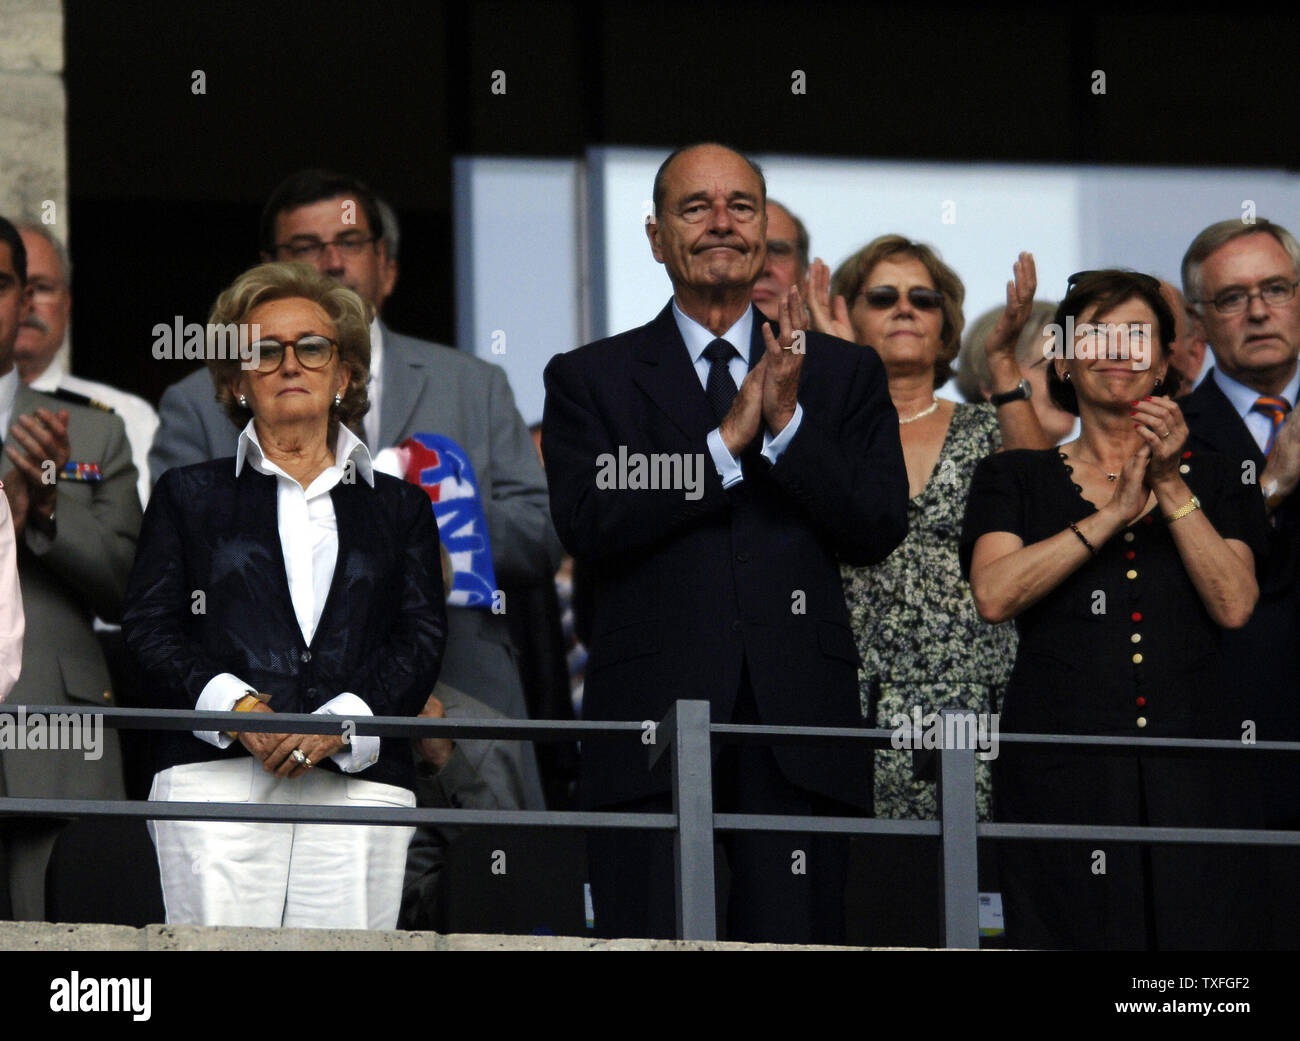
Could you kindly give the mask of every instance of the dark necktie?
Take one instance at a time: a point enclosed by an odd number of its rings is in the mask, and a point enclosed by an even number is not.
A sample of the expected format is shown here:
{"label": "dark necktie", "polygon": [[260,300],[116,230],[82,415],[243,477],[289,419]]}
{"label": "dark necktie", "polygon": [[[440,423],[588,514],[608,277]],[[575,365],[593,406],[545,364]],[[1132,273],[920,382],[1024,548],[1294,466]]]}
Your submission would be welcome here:
{"label": "dark necktie", "polygon": [[1272,425],[1268,439],[1264,448],[1264,454],[1266,458],[1270,455],[1278,431],[1283,424],[1291,408],[1290,403],[1281,397],[1262,396],[1253,405],[1251,411],[1256,411],[1262,413],[1270,419]]}
{"label": "dark necktie", "polygon": [[704,350],[703,355],[711,363],[706,385],[706,395],[713,410],[716,418],[719,422],[726,416],[737,393],[737,387],[729,371],[728,363],[736,354],[735,348],[725,340],[719,338],[712,341]]}

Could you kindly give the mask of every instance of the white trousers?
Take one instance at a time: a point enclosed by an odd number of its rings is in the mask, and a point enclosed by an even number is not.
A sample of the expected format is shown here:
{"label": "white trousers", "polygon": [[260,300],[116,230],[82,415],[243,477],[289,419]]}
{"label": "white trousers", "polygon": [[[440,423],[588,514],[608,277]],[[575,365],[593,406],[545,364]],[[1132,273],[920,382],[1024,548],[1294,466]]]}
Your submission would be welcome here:
{"label": "white trousers", "polygon": [[[340,824],[191,821],[149,821],[149,827],[158,855],[166,917],[168,924],[394,929],[399,914],[407,849],[415,828]],[[154,801],[309,805],[414,807],[415,795],[407,789],[316,769],[294,780],[275,778],[250,757],[174,766],[156,774],[149,798]]]}

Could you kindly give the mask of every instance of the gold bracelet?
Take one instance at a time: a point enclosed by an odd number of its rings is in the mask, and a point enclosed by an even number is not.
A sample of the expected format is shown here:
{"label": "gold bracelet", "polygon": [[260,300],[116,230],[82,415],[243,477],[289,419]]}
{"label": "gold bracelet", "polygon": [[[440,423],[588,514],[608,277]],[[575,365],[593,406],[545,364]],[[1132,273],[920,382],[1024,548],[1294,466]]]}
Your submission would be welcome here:
{"label": "gold bracelet", "polygon": [[1201,508],[1201,504],[1198,498],[1193,494],[1187,503],[1172,513],[1165,515],[1166,522],[1172,523],[1193,512]]}

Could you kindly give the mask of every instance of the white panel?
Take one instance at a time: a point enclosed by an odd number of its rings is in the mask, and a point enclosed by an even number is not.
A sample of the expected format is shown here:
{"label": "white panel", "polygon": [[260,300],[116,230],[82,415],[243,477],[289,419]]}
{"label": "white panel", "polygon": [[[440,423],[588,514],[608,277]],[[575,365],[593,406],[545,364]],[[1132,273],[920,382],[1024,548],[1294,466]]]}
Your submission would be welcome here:
{"label": "white panel", "polygon": [[457,304],[459,312],[460,347],[505,368],[521,414],[527,424],[541,421],[544,398],[542,372],[550,357],[580,344],[582,324],[580,318],[578,183],[581,163],[573,160],[474,158],[457,160]]}
{"label": "white panel", "polygon": [[[1197,232],[1214,221],[1241,217],[1246,201],[1254,202],[1256,214],[1291,225],[1300,206],[1300,178],[1280,171],[884,162],[759,155],[771,195],[802,217],[810,232],[813,252],[833,267],[877,235],[894,232],[934,246],[963,279],[967,290],[965,312],[968,322],[1002,302],[1014,259],[1022,248],[1034,252],[1039,276],[1039,299],[1059,300],[1070,272],[1115,265],[1145,271],[1178,283],[1180,259]],[[603,280],[608,306],[605,332],[623,330],[648,321],[667,301],[671,290],[664,270],[652,260],[641,225],[656,169],[666,153],[661,150],[603,149],[605,175],[603,213],[605,268],[592,276]]]}

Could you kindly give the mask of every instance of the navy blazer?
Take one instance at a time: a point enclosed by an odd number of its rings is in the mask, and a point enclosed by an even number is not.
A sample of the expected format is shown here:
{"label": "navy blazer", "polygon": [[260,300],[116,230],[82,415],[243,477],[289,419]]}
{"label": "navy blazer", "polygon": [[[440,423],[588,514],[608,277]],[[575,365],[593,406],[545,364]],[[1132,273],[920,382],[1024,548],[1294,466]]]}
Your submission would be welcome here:
{"label": "navy blazer", "polygon": [[[277,480],[246,465],[236,479],[233,459],[226,458],[168,470],[157,483],[144,520],[135,563],[127,588],[123,627],[126,643],[144,672],[153,706],[192,709],[211,677],[228,671],[271,696],[271,708],[280,712],[311,712],[345,690],[362,698],[376,716],[416,716],[438,679],[447,629],[437,527],[427,495],[413,485],[376,472],[374,488],[359,477],[330,491],[338,527],[338,554],[331,588],[311,644],[305,644],[292,604],[277,523]],[[240,757],[249,754],[238,741],[223,751],[182,730],[156,733],[156,770],[184,763]],[[414,765],[408,738],[383,738],[379,761],[354,776],[415,789]],[[330,759],[319,766],[338,769]]]}
{"label": "navy blazer", "polygon": [[[1300,711],[1296,708],[1300,690],[1300,566],[1300,495],[1292,495],[1272,515],[1268,555],[1257,562],[1260,597],[1251,619],[1242,630],[1224,632],[1225,669],[1236,695],[1229,702],[1235,727],[1245,718],[1257,721],[1257,740],[1300,740]],[[1252,463],[1256,483],[1267,462],[1239,414],[1218,386],[1211,371],[1194,391],[1179,402],[1190,431],[1188,447],[1195,451],[1213,451],[1232,459],[1241,467],[1246,480]],[[1293,792],[1283,797],[1293,800]]]}
{"label": "navy blazer", "polygon": [[[593,604],[583,712],[588,719],[658,720],[678,698],[709,700],[714,722],[729,722],[745,667],[763,724],[862,726],[857,679],[858,657],[843,593],[838,561],[859,565],[881,561],[906,534],[908,488],[895,411],[888,395],[884,369],[875,350],[808,332],[798,396],[803,412],[801,426],[774,467],[762,455],[758,437],[741,458],[744,481],[724,491],[705,440],[717,425],[669,305],[651,324],[557,356],[547,365],[543,446],[556,531],[591,579]],[[787,779],[808,790],[864,806],[870,802],[870,755],[867,749],[786,745],[774,750]],[[583,797],[587,805],[611,804],[663,791],[667,781],[647,774],[645,747],[595,740],[584,742]],[[600,455],[625,453],[690,455],[702,463],[702,495],[689,500],[682,489],[606,488],[597,482]],[[762,315],[754,311],[750,362],[763,354]]]}

